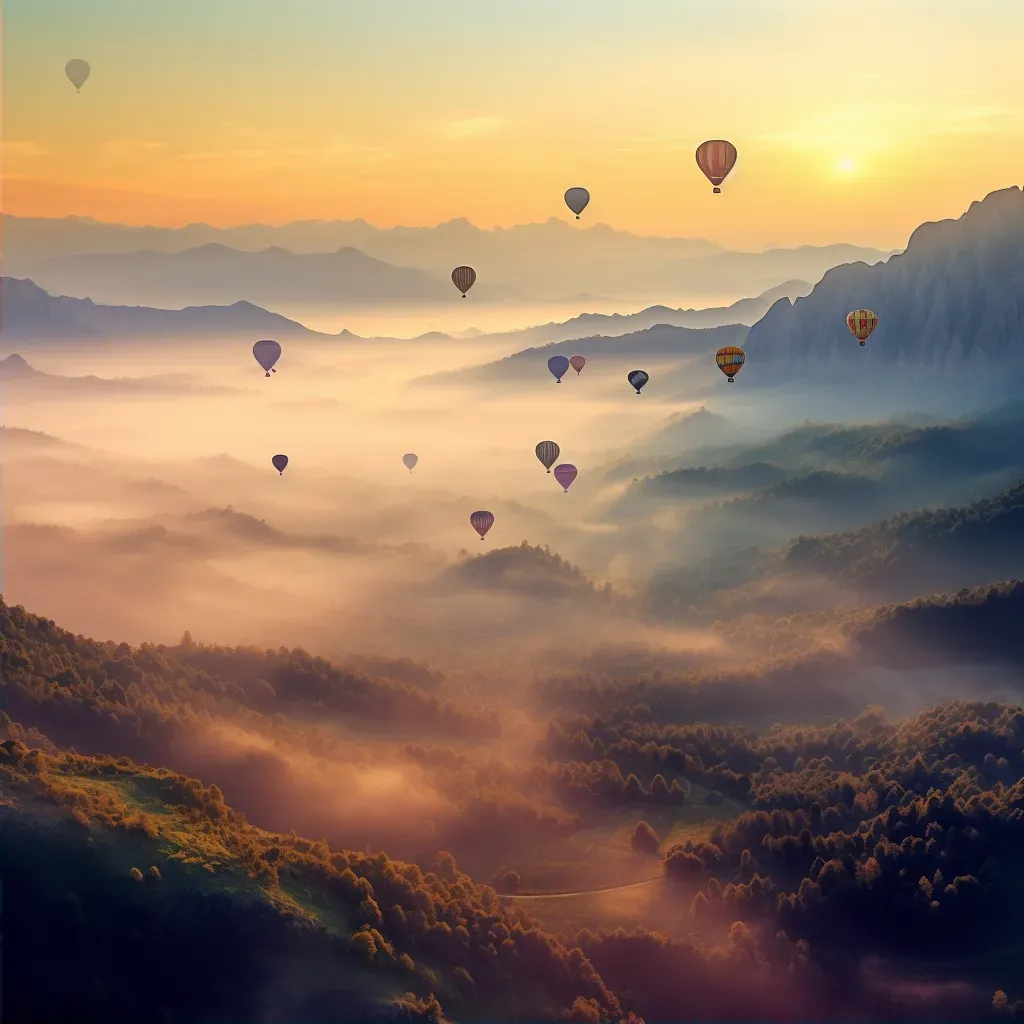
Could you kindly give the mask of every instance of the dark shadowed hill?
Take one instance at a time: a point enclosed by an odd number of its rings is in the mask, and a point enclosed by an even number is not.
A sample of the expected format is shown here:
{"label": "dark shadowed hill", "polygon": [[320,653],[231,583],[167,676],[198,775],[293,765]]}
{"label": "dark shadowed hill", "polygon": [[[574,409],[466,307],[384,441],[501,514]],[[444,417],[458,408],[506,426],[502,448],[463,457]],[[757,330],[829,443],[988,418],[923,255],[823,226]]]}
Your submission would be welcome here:
{"label": "dark shadowed hill", "polygon": [[598,589],[580,569],[546,548],[530,545],[524,540],[521,545],[493,550],[481,555],[469,557],[445,571],[440,581],[440,586],[474,587],[494,591],[521,593],[550,598],[586,598],[607,603],[614,599],[610,586]]}
{"label": "dark shadowed hill", "polygon": [[182,309],[163,309],[140,306],[97,305],[91,299],[52,295],[31,281],[5,277],[0,279],[0,319],[3,340],[85,340],[111,338],[176,337],[228,337],[240,335],[276,337],[326,337],[282,316],[247,302],[238,302],[229,306],[195,306]]}
{"label": "dark shadowed hill", "polygon": [[814,537],[800,537],[787,548],[780,564],[780,569],[819,573],[851,581],[864,591],[895,593],[971,585],[996,575],[1024,575],[1024,480],[996,496],[963,506],[906,513],[857,531]]}
{"label": "dark shadowed hill", "polygon": [[460,370],[434,374],[419,380],[426,383],[522,381],[538,374],[547,375],[547,360],[554,355],[608,356],[627,361],[644,357],[663,360],[678,357],[713,355],[721,346],[742,344],[748,330],[744,325],[731,325],[705,329],[696,329],[658,325],[648,329],[614,337],[596,337],[553,343],[540,347],[529,348],[495,362]]}
{"label": "dark shadowed hill", "polygon": [[[1002,374],[1007,360],[1016,362],[1024,352],[1024,193],[1016,186],[989,194],[958,219],[922,224],[912,235],[905,251],[882,264],[855,263],[829,270],[806,298],[779,300],[751,330],[745,347],[750,358],[766,369],[759,379],[775,379],[814,370],[837,372],[839,367],[863,367],[866,372],[926,364],[989,367]],[[865,348],[859,346],[844,322],[848,311],[869,307],[880,319]]]}
{"label": "dark shadowed hill", "polygon": [[[965,505],[904,513],[856,530],[800,536],[780,549],[739,548],[696,564],[661,570],[650,583],[648,597],[652,607],[668,612],[715,616],[743,614],[748,611],[805,611],[819,605],[823,594],[835,601],[858,594],[861,600],[906,600],[920,593],[976,586],[994,578],[1024,575],[1024,480],[997,495]],[[723,517],[709,514],[711,526],[720,526]],[[808,584],[819,580],[830,588],[826,592]]]}

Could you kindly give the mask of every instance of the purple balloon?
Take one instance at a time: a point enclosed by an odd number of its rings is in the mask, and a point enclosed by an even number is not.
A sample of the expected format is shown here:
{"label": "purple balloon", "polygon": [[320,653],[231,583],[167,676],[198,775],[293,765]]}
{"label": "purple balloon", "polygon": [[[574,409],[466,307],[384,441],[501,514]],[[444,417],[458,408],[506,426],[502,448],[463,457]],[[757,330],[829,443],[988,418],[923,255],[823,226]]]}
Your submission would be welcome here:
{"label": "purple balloon", "polygon": [[272,457],[272,465],[283,475],[283,472],[289,461],[287,456],[282,454],[278,454]]}
{"label": "purple balloon", "polygon": [[253,354],[260,366],[266,371],[265,375],[269,377],[274,366],[280,357],[282,348],[278,342],[271,340],[260,340],[253,345]]}
{"label": "purple balloon", "polygon": [[556,382],[560,383],[561,379],[570,367],[570,362],[568,358],[560,355],[549,357],[548,364],[549,372],[556,378]]}
{"label": "purple balloon", "polygon": [[576,478],[578,473],[577,468],[571,464],[561,464],[554,469],[553,474],[558,483],[563,487],[566,493],[569,487]]}

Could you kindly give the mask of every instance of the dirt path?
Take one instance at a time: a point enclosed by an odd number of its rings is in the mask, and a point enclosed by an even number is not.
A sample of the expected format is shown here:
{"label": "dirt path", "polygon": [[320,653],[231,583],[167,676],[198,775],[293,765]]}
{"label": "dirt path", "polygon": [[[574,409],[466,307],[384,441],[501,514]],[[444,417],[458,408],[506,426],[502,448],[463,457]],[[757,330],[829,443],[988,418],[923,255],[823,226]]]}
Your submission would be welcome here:
{"label": "dirt path", "polygon": [[534,893],[520,893],[502,898],[529,900],[578,897],[622,891],[650,884],[664,878],[664,873],[653,877],[622,885],[573,891]]}

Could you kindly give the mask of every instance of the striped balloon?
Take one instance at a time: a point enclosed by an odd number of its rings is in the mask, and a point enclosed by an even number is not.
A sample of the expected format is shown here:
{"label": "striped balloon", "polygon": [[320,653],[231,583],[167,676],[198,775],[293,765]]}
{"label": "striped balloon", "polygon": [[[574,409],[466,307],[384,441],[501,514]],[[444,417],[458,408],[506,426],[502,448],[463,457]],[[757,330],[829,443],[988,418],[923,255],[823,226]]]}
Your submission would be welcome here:
{"label": "striped balloon", "polygon": [[471,524],[479,535],[482,541],[494,522],[494,515],[488,511],[477,511],[471,514],[470,519]]}
{"label": "striped balloon", "polygon": [[732,170],[737,158],[737,150],[732,143],[722,140],[711,140],[701,144],[696,151],[696,161],[698,166],[713,185],[713,193],[721,193],[719,186]]}
{"label": "striped balloon", "polygon": [[731,346],[720,348],[716,354],[716,362],[720,370],[726,374],[728,382],[733,383],[735,374],[741,369],[745,362],[745,354],[742,348]]}
{"label": "striped balloon", "polygon": [[858,309],[849,313],[847,317],[847,325],[852,334],[858,339],[861,346],[865,345],[867,339],[877,326],[878,318],[876,314],[866,309]]}
{"label": "striped balloon", "polygon": [[551,471],[551,467],[559,457],[560,453],[560,449],[556,442],[550,441],[542,441],[536,445],[535,451],[538,459],[545,467],[549,474]]}
{"label": "striped balloon", "polygon": [[477,277],[476,272],[472,267],[466,266],[461,266],[456,268],[452,272],[451,277],[454,284],[461,293],[463,298],[466,298],[466,294],[473,286]]}

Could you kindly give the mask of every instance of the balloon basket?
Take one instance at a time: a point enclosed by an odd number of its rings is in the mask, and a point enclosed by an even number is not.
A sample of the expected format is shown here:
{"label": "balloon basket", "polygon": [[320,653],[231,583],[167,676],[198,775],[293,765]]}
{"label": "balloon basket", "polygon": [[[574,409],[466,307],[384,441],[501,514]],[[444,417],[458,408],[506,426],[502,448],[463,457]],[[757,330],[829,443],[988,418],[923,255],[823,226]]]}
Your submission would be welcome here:
{"label": "balloon basket", "polygon": [[716,194],[721,194],[721,190],[718,186],[713,188],[713,193]]}
{"label": "balloon basket", "polygon": [[860,341],[859,344],[861,347],[865,347],[866,345],[866,341]]}

